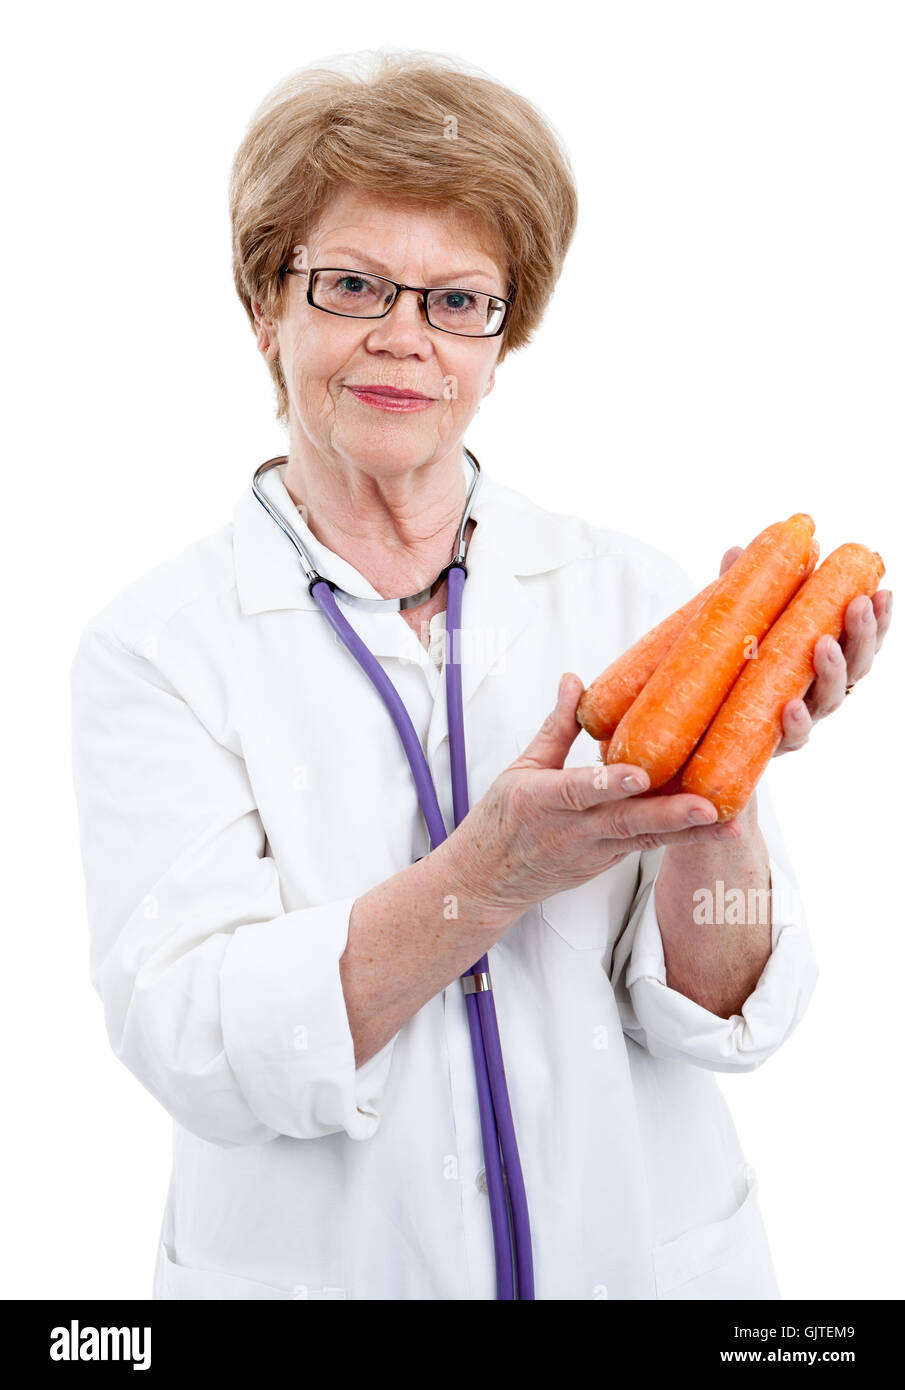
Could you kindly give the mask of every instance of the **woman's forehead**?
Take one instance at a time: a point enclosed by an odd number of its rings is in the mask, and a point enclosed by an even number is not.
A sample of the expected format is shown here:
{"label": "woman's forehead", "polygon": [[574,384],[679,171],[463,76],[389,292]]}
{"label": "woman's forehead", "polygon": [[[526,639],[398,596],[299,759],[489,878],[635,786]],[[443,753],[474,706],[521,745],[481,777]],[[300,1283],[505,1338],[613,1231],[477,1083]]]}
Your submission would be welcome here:
{"label": "woman's forehead", "polygon": [[355,248],[378,255],[382,246],[397,253],[404,247],[412,248],[427,242],[441,257],[453,251],[459,260],[468,251],[472,252],[472,265],[483,257],[499,265],[504,255],[502,244],[495,230],[484,225],[467,210],[457,208],[452,205],[434,206],[386,198],[373,198],[344,190],[326,206],[309,230],[308,240],[319,247],[329,246]]}

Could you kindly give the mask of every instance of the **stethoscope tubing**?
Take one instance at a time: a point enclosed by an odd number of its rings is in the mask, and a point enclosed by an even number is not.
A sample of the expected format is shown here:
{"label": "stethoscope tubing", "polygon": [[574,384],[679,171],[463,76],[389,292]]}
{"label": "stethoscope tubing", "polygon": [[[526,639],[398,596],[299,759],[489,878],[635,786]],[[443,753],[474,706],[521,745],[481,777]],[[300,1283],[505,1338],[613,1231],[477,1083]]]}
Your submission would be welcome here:
{"label": "stethoscope tubing", "polygon": [[[497,1299],[534,1299],[533,1274],[528,1207],[507,1086],[492,990],[478,990],[465,997],[474,1062],[496,1268]],[[328,582],[322,578],[310,584],[310,592],[330,624],[377,689],[389,711],[409,762],[432,845],[434,849],[448,837],[422,746],[398,692],[380,664],[342,614]],[[461,632],[462,597],[466,571],[462,564],[455,561],[449,569],[446,626],[446,684],[454,815],[456,826],[468,812],[460,652],[454,653],[450,634]],[[490,972],[486,953],[463,976]]]}
{"label": "stethoscope tubing", "polygon": [[[534,1298],[533,1264],[528,1206],[507,1085],[497,1018],[492,990],[475,992],[465,996],[470,1016],[477,1015],[481,1026],[482,1044],[480,1053],[476,1050],[476,1071],[486,1071],[493,1101],[495,1122],[511,1213],[518,1300]],[[446,691],[454,822],[457,827],[469,810],[461,669],[461,650],[454,650],[451,637],[462,632],[462,605],[466,571],[463,565],[453,565],[447,579],[446,642]],[[490,973],[486,952],[467,974]],[[478,1063],[478,1055],[483,1058],[483,1068]],[[490,1179],[488,1174],[488,1196],[490,1192]]]}
{"label": "stethoscope tubing", "polygon": [[[446,651],[446,687],[454,825],[458,826],[469,811],[460,652],[453,649],[452,636],[461,634],[462,599],[466,574],[466,525],[481,474],[477,459],[466,449],[473,472],[461,521],[455,557],[428,589],[400,600],[368,599],[348,594],[319,573],[297,534],[265,496],[257,481],[263,472],[285,460],[278,456],[257,468],[252,481],[254,495],[293,545],[307,580],[309,591],[334,631],[374,685],[388,709],[410,766],[433,849],[448,837],[427,760],[405,706],[391,680],[338,607],[334,591],[351,605],[383,611],[416,606],[434,594],[447,578]],[[493,1240],[498,1300],[535,1299],[529,1215],[506,1078],[486,952],[460,979],[480,976],[482,987],[466,992],[466,1009],[473,1055]]]}

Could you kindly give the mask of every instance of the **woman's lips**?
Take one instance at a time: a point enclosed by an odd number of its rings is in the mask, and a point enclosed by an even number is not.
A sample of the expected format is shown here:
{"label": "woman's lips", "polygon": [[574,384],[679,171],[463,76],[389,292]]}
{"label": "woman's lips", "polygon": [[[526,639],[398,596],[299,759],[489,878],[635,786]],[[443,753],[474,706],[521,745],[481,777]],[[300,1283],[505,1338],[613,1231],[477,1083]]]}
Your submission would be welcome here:
{"label": "woman's lips", "polygon": [[411,413],[425,410],[431,407],[435,402],[432,398],[418,397],[370,392],[361,388],[348,387],[355,398],[363,403],[385,410],[397,413]]}

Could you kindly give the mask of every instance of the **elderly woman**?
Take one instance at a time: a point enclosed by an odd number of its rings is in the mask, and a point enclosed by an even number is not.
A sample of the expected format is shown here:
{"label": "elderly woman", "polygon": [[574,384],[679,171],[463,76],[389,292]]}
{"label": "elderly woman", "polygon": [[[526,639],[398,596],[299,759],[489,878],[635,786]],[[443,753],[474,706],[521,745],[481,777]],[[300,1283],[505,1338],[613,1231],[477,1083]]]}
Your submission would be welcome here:
{"label": "elderly woman", "polygon": [[[803,1014],[817,974],[792,872],[762,784],[736,821],[716,827],[714,807],[698,795],[650,795],[625,764],[601,776],[596,746],[575,720],[582,686],[697,589],[673,560],[642,540],[544,509],[480,472],[463,439],[507,352],[528,344],[548,304],[574,230],[577,200],[569,163],[552,128],[527,100],[486,77],[428,54],[382,54],[371,73],[303,68],[259,108],[234,161],[231,190],[235,283],[275,383],[289,453],[258,471],[227,524],[133,583],[86,626],[72,671],[75,771],[92,940],[92,970],[114,1051],[175,1120],[173,1165],[153,1288],[155,1298],[638,1299],[778,1297],[755,1184],[713,1073],[754,1070],[782,1044]],[[868,669],[890,618],[888,591],[849,605],[842,647],[821,636],[808,698],[785,706],[782,753],[796,747]],[[772,889],[772,913],[701,922],[692,897],[706,889]]]}

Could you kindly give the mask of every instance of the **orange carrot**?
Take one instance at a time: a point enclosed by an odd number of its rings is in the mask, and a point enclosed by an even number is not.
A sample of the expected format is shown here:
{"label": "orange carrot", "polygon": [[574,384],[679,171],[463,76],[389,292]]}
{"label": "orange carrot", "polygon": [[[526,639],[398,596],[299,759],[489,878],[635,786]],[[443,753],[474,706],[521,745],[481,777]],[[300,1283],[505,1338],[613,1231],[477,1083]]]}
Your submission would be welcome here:
{"label": "orange carrot", "polygon": [[583,692],[576,711],[576,718],[589,735],[599,741],[609,738],[654,671],[719,581],[713,582],[651,630],[605,669]]}
{"label": "orange carrot", "polygon": [[752,639],[759,641],[813,569],[818,551],[812,516],[801,512],[762,530],[722,576],[655,671],[611,735],[606,761],[631,763],[645,768],[652,789],[666,783],[684,764],[720,706],[742,668]]}
{"label": "orange carrot", "polygon": [[846,607],[859,594],[874,594],[886,569],[881,556],[854,542],[835,549],[808,579],[772,625],[750,661],[746,665],[686,765],[681,780],[681,790],[703,796],[716,806],[719,820],[727,820],[742,811],[782,738],[782,709],[788,701],[803,697],[814,679],[813,648],[824,632],[838,638],[842,632]]}

